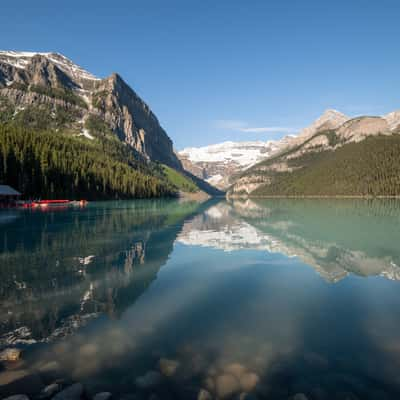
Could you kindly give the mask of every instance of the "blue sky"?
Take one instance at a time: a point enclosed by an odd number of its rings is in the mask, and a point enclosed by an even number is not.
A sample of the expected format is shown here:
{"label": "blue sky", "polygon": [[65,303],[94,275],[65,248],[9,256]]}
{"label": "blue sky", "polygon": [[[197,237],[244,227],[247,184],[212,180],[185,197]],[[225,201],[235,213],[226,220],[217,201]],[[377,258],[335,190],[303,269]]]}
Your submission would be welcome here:
{"label": "blue sky", "polygon": [[328,108],[335,108],[350,115],[381,114],[400,108],[399,89],[400,63],[400,2],[396,0],[285,0],[265,1],[210,0],[74,1],[21,0],[3,2],[0,29],[0,48],[9,50],[48,51],[60,52],[102,78],[117,71],[152,108],[178,149],[230,140],[265,140],[276,138],[307,125]]}

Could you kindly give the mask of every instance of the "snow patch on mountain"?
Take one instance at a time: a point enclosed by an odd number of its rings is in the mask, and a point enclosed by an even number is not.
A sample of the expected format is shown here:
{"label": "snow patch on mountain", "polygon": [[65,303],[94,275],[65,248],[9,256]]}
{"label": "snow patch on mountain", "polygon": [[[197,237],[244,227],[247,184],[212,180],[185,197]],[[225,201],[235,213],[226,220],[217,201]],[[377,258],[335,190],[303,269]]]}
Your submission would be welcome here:
{"label": "snow patch on mountain", "polygon": [[62,70],[74,78],[77,78],[91,80],[100,80],[98,78],[78,65],[74,63],[69,59],[61,54],[53,52],[26,52],[4,51],[0,51],[0,60],[18,68],[25,69],[35,55],[39,55],[45,57],[49,60],[54,63]]}
{"label": "snow patch on mountain", "polygon": [[83,136],[91,140],[92,140],[95,138],[90,134],[89,130],[85,129],[83,129],[80,135],[81,136]]}
{"label": "snow patch on mountain", "polygon": [[221,162],[225,163],[234,162],[243,167],[252,165],[260,160],[265,158],[269,154],[278,148],[278,141],[269,141],[265,142],[259,141],[237,142],[228,141],[222,143],[196,148],[197,147],[186,148],[179,152],[180,155],[185,156],[192,162]]}
{"label": "snow patch on mountain", "polygon": [[184,163],[185,168],[192,168],[191,172],[196,174],[200,171],[201,175],[197,175],[212,185],[222,189],[229,185],[229,177],[238,172],[240,172],[265,159],[284,148],[289,141],[293,140],[294,135],[289,135],[279,140],[261,141],[251,141],[239,142],[227,141],[222,143],[201,147],[192,147],[181,150],[178,154],[180,158]]}

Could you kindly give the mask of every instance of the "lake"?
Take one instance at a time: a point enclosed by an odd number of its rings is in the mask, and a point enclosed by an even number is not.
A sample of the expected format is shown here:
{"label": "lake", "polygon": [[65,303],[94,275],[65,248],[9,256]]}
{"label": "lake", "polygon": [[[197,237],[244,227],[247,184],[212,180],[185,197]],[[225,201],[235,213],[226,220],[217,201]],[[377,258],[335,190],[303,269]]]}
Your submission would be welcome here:
{"label": "lake", "polygon": [[114,398],[135,399],[306,399],[400,399],[400,202],[395,200],[275,200],[195,201],[165,200],[90,203],[87,207],[64,210],[12,210],[0,212],[0,349],[14,347],[23,350],[21,360],[4,362],[0,365],[0,397],[25,392],[35,399],[43,387],[59,379],[62,385],[77,382],[84,383],[87,396],[103,391],[113,392]]}

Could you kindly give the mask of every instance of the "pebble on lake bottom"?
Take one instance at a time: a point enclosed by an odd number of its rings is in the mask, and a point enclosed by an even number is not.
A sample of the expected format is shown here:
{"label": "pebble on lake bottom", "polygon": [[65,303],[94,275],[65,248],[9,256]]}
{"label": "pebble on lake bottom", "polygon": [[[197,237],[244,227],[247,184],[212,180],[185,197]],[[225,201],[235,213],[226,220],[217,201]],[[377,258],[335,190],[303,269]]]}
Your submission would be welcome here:
{"label": "pebble on lake bottom", "polygon": [[159,361],[159,367],[162,374],[167,377],[172,377],[176,372],[180,365],[179,361],[163,358],[162,357]]}
{"label": "pebble on lake bottom", "polygon": [[148,371],[145,375],[138,377],[135,379],[135,383],[139,388],[144,389],[159,385],[162,381],[162,376],[159,372],[155,371]]}
{"label": "pebble on lake bottom", "polygon": [[303,393],[299,393],[295,394],[292,398],[294,400],[308,400],[308,397]]}
{"label": "pebble on lake bottom", "polygon": [[208,391],[204,389],[200,389],[199,394],[198,392],[197,400],[212,400],[212,396],[211,395]]}
{"label": "pebble on lake bottom", "polygon": [[53,395],[61,390],[61,385],[57,383],[53,383],[48,385],[41,391],[40,396],[43,399],[52,397]]}
{"label": "pebble on lake bottom", "polygon": [[29,397],[23,394],[16,394],[18,395],[14,395],[3,399],[4,400],[29,400]]}
{"label": "pebble on lake bottom", "polygon": [[20,349],[14,348],[8,348],[0,352],[0,361],[17,361],[20,359],[22,351]]}
{"label": "pebble on lake bottom", "polygon": [[234,363],[224,366],[223,371],[232,375],[235,377],[239,380],[246,372],[246,368],[242,365],[238,363]]}
{"label": "pebble on lake bottom", "polygon": [[54,396],[52,400],[80,400],[84,391],[83,385],[80,383],[76,383],[70,386],[69,386]]}
{"label": "pebble on lake bottom", "polygon": [[228,374],[224,374],[219,376],[218,376],[215,383],[216,389],[216,393],[219,398],[225,398],[232,395],[240,390],[240,386],[238,380],[232,375]]}
{"label": "pebble on lake bottom", "polygon": [[101,393],[97,393],[93,398],[93,400],[110,400],[112,397],[112,393],[108,392],[99,392]]}
{"label": "pebble on lake bottom", "polygon": [[245,392],[249,392],[255,389],[259,381],[259,376],[256,374],[252,372],[248,372],[246,373],[240,377],[240,383],[241,387]]}

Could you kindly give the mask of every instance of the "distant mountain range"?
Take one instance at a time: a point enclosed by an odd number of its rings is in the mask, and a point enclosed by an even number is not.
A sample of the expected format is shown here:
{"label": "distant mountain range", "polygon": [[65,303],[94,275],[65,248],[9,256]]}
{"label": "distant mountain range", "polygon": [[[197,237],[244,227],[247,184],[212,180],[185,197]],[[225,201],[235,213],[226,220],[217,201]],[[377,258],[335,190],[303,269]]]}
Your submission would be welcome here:
{"label": "distant mountain range", "polygon": [[365,116],[350,118],[336,110],[328,110],[311,125],[303,130],[299,135],[290,139],[285,147],[265,160],[252,166],[236,177],[228,192],[229,196],[349,196],[393,196],[400,195],[400,165],[398,161],[400,154],[400,112],[394,112],[384,116]]}
{"label": "distant mountain range", "polygon": [[280,140],[263,142],[259,141],[234,142],[230,141],[218,144],[196,148],[197,147],[186,148],[179,152],[178,156],[185,168],[192,173],[200,178],[204,179],[211,184],[223,190],[230,186],[231,179],[234,175],[259,162],[267,158],[287,145],[292,136],[287,136]]}
{"label": "distant mountain range", "polygon": [[398,177],[400,173],[400,167],[397,160],[400,154],[400,111],[396,111],[381,117],[375,116],[365,116],[351,118],[335,110],[327,110],[314,122],[296,135],[287,136],[280,140],[263,142],[229,142],[198,148],[188,148],[180,151],[178,155],[185,168],[219,188],[227,190],[229,196],[344,196],[351,195],[355,196],[400,195],[400,183]]}
{"label": "distant mountain range", "polygon": [[[90,195],[110,198],[149,197],[172,194],[181,191],[205,191],[211,194],[219,193],[214,188],[184,170],[173,149],[173,143],[147,104],[115,73],[104,79],[97,78],[61,54],[5,51],[0,51],[0,122],[2,131],[3,151],[0,157],[8,167],[0,171],[0,181],[10,184],[30,195]],[[46,144],[42,150],[38,148],[37,139],[31,132],[42,134],[41,142]],[[62,165],[59,148],[63,148],[63,156],[67,158]],[[67,183],[68,189],[61,190],[59,182]],[[80,156],[82,167],[75,165]],[[68,154],[74,154],[74,158],[69,161]],[[22,149],[28,153],[21,156]],[[33,169],[36,174],[30,175]]]}

